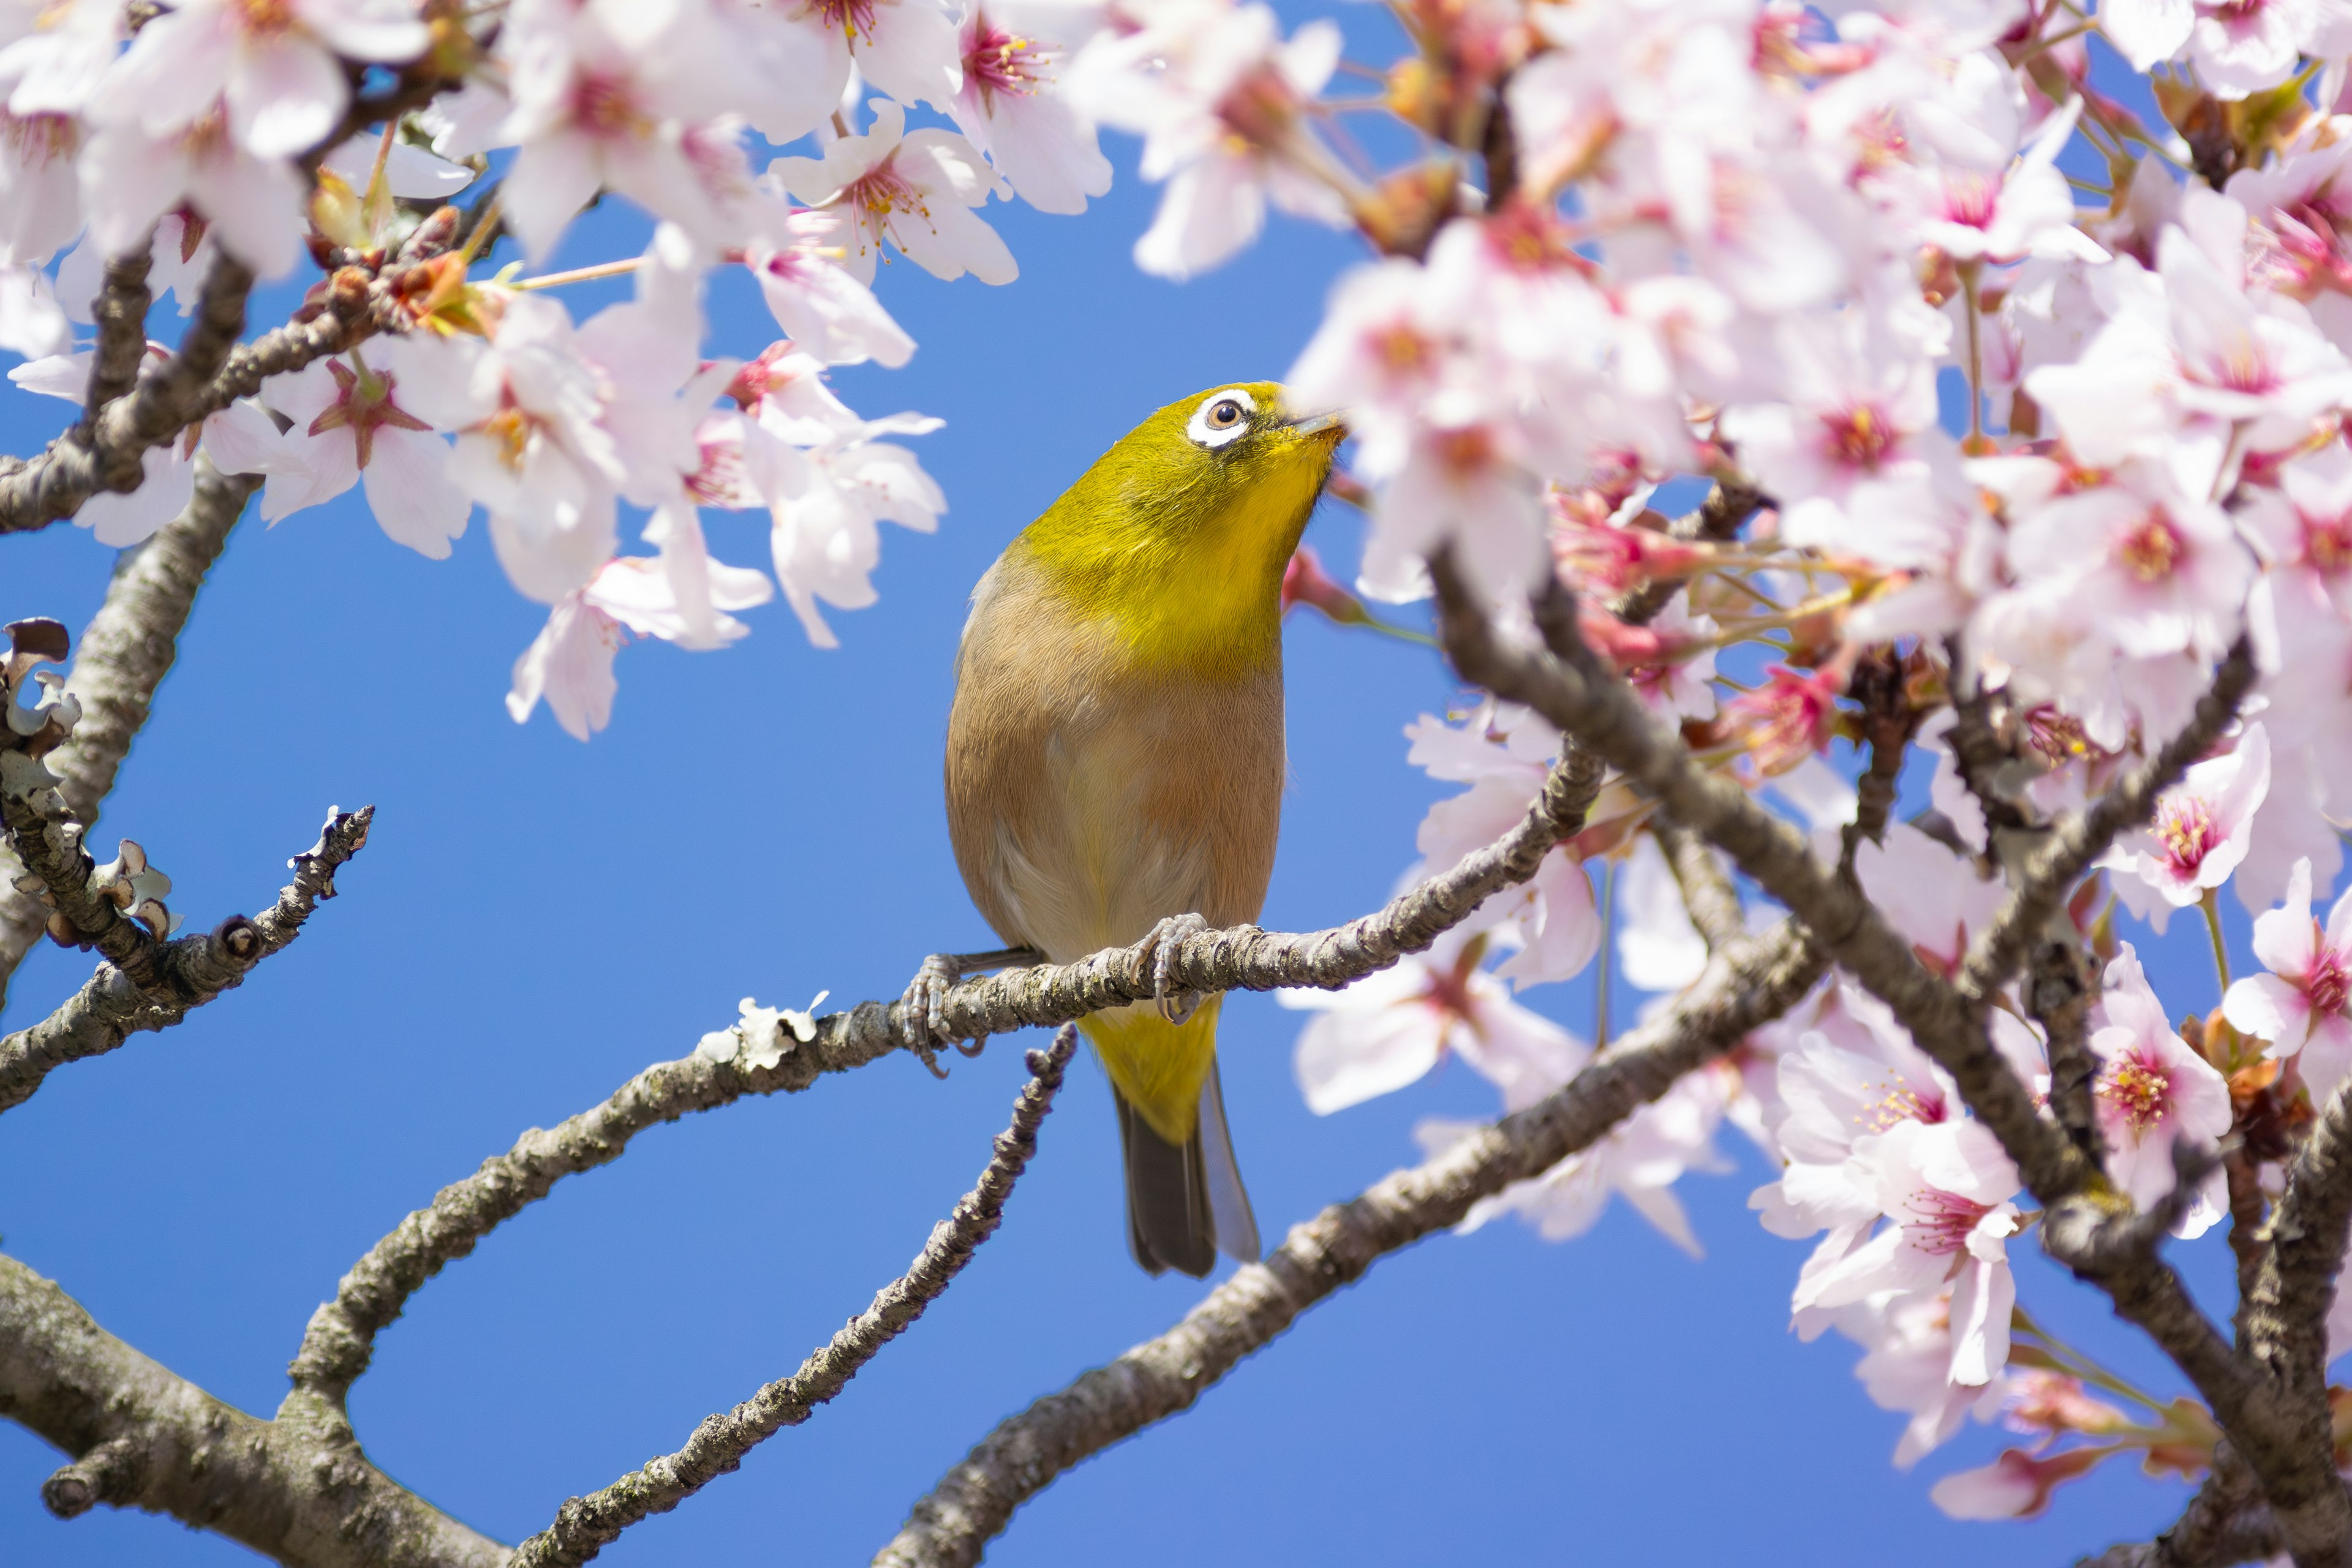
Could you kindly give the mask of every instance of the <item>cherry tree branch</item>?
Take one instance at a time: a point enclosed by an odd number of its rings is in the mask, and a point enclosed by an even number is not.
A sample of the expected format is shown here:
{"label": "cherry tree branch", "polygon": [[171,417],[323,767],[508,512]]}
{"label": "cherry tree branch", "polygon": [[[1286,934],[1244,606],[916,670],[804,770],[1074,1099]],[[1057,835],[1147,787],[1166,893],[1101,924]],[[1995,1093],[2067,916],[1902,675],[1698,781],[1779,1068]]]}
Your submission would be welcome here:
{"label": "cherry tree branch", "polygon": [[1650,823],[1693,922],[1712,952],[1729,947],[1745,934],[1745,917],[1735,888],[1704,839],[1661,816]]}
{"label": "cherry tree branch", "polygon": [[1189,1407],[1244,1358],[1269,1344],[1307,1310],[1362,1276],[1379,1258],[1461,1221],[1478,1200],[1541,1173],[1597,1141],[1639,1107],[1795,1004],[1824,969],[1824,959],[1790,921],[1720,954],[1707,975],[1665,1015],[1630,1032],[1595,1057],[1570,1082],[1538,1104],[1497,1122],[1419,1166],[1393,1173],[1359,1196],[1297,1225],[1265,1260],[1241,1268],[1171,1329],[1002,1423],[914,1507],[902,1531],[875,1559],[877,1568],[969,1568],[1030,1497],[1081,1460]]}
{"label": "cherry tree branch", "polygon": [[354,813],[331,812],[315,846],[288,862],[296,873],[270,908],[256,917],[232,916],[209,933],[158,943],[152,968],[171,984],[170,994],[159,998],[112,963],[102,963],[79,991],[46,1020],[0,1038],[0,1111],[30,1099],[49,1072],[67,1063],[115,1050],[133,1033],[161,1030],[181,1022],[193,1010],[240,984],[257,963],[291,943],[320,900],[334,897],[333,874],[364,846],[373,807],[364,807]]}
{"label": "cherry tree branch", "polygon": [[1923,1047],[1953,1075],[1968,1104],[1996,1132],[2036,1194],[2073,1194],[2096,1173],[2038,1109],[2031,1091],[1993,1048],[1981,1025],[1949,985],[1921,965],[1910,946],[1852,881],[1819,863],[1797,828],[1760,806],[1738,784],[1701,768],[1675,735],[1654,721],[1630,689],[1594,659],[1577,638],[1573,601],[1558,584],[1537,607],[1538,623],[1555,652],[1505,644],[1473,599],[1448,555],[1442,552],[1430,563],[1439,593],[1441,641],[1465,679],[1533,709],[1597,753],[1662,804],[1672,816],[1717,845],[1811,930],[1832,956],[1889,1005]]}
{"label": "cherry tree branch", "polygon": [[100,1502],[163,1513],[228,1537],[293,1568],[501,1568],[507,1549],[448,1518],[390,1480],[355,1451],[326,1457],[302,1434],[251,1416],[220,1401],[107,1333],[61,1288],[14,1259],[0,1255],[0,1412],[74,1458],[44,1487],[44,1499],[59,1517],[71,1517]]}
{"label": "cherry tree branch", "polygon": [[818,1405],[834,1398],[880,1349],[911,1324],[946,1288],[1000,1225],[1004,1203],[1036,1148],[1037,1131],[1059,1090],[1077,1038],[1075,1026],[1064,1026],[1049,1049],[1026,1054],[1032,1078],[1019,1095],[1008,1131],[996,1136],[992,1157],[977,1184],[938,1226],[907,1273],[881,1289],[867,1310],[852,1320],[791,1376],[769,1384],[730,1412],[706,1417],[681,1450],[656,1459],[595,1494],[565,1501],[553,1525],[519,1545],[506,1568],[579,1568],[631,1526],[654,1513],[668,1511],[719,1476],[735,1470],[751,1449],[783,1427],[806,1421]]}
{"label": "cherry tree branch", "polygon": [[1976,1001],[1991,997],[2015,973],[2030,944],[2059,911],[2078,878],[2119,836],[2148,821],[2162,794],[2179,782],[2189,766],[2203,756],[2236,716],[2257,675],[2251,643],[2242,636],[2221,664],[2208,690],[2199,699],[2189,722],[2162,748],[2128,773],[2088,807],[2061,823],[2044,844],[2026,860],[2006,904],[1972,943],[1958,981],[1960,994]]}
{"label": "cherry tree branch", "polygon": [[2253,1474],[2225,1440],[2217,1445],[2213,1470],[2176,1523],[2151,1541],[2118,1544],[2095,1557],[2082,1559],[2077,1568],[2219,1568],[2276,1557],[2284,1549],[2279,1530]]}
{"label": "cherry tree branch", "polygon": [[238,348],[253,274],[226,252],[218,257],[206,279],[194,322],[172,359],[146,368],[128,391],[108,402],[97,416],[72,426],[33,458],[0,458],[0,533],[34,531],[73,516],[89,497],[104,489],[126,493],[139,487],[145,450],[163,444],[237,398],[256,393],[264,379],[350,348],[382,330],[404,330],[406,319],[399,302],[423,266],[447,250],[457,229],[455,207],[428,217],[393,258],[371,253],[371,265],[342,265],[314,291],[314,302],[297,319]]}
{"label": "cherry tree branch", "polygon": [[[1535,610],[1549,653],[1504,643],[1473,598],[1446,553],[1430,563],[1440,599],[1442,642],[1464,676],[1506,699],[1525,703],[1606,759],[1683,822],[1723,848],[1804,924],[1831,955],[1890,1007],[1918,1045],[1952,1074],[1969,1108],[1997,1137],[2043,1207],[2042,1244],[2053,1258],[2108,1294],[2118,1314],[2147,1333],[2189,1377],[2259,1477],[2300,1568],[2352,1563],[2352,1502],[2334,1471],[2324,1393],[2296,1384],[2237,1354],[2158,1253],[2168,1216],[2137,1214],[2060,1126],[2037,1108],[2028,1089],[1991,1046],[1981,1006],[1925,969],[1859,888],[1819,866],[1796,831],[1759,806],[1741,788],[1702,769],[1678,738],[1652,721],[1635,695],[1578,642],[1573,601],[1555,584]],[[2075,856],[2086,862],[2162,788],[2161,769],[2186,749],[2177,742],[2065,829],[2040,859],[2047,874]],[[2242,689],[2233,653],[2190,727],[2216,735]],[[2317,1312],[2297,1319],[2299,1334],[2317,1333]],[[2341,1258],[2342,1225],[2336,1224],[2333,1257]]]}
{"label": "cherry tree branch", "polygon": [[[746,1049],[724,1058],[700,1053],[646,1068],[601,1104],[547,1131],[536,1129],[402,1221],[341,1279],[335,1298],[315,1310],[289,1373],[294,1385],[279,1413],[348,1440],[344,1400],[371,1361],[374,1338],[425,1283],[563,1178],[610,1163],[645,1130],[751,1095],[802,1091],[827,1074],[855,1069],[904,1048],[903,1002],[870,1002],[810,1021],[806,1037],[780,1040],[780,1054],[761,1061]],[[1153,997],[1156,956],[1166,951],[1174,984],[1202,993],[1308,986],[1335,990],[1427,947],[1500,889],[1528,880],[1554,847],[1580,829],[1603,773],[1599,761],[1573,749],[1552,770],[1522,821],[1500,839],[1363,918],[1321,931],[1286,935],[1246,926],[1196,933],[1171,945],[1108,949],[1071,964],[1031,966],[961,982],[945,994],[949,1038],[982,1038],[1031,1026],[1058,1026],[1096,1012]]]}
{"label": "cherry tree branch", "polygon": [[132,253],[109,259],[105,264],[100,292],[90,302],[96,334],[81,429],[92,430],[106,405],[134,387],[146,353],[146,321],[153,300],[147,282],[152,261],[151,234]]}
{"label": "cherry tree branch", "polygon": [[[199,454],[193,497],[183,512],[144,542],[120,553],[103,604],[82,634],[66,689],[80,704],[81,716],[66,742],[44,758],[68,811],[87,827],[93,825],[133,740],[148,717],[157,688],[172,667],[194,597],[260,479],[257,476],[222,476]],[[0,849],[0,1002],[5,1002],[9,976],[42,931],[48,912],[37,900],[8,886],[17,868],[12,853]]]}

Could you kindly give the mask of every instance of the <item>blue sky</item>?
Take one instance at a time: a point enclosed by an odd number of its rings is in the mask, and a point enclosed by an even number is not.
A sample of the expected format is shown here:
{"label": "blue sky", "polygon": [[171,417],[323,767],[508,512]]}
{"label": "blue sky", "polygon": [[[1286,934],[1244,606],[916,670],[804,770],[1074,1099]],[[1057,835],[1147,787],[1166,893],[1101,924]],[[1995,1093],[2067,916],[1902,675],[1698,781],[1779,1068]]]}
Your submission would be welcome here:
{"label": "blue sky", "polygon": [[[1017,530],[1149,410],[1197,389],[1283,374],[1356,243],[1286,223],[1227,268],[1181,287],[1139,275],[1126,254],[1155,200],[1118,143],[1119,185],[1084,220],[991,207],[1024,274],[999,290],[888,267],[880,292],[921,347],[909,368],[842,372],[837,387],[864,414],[915,408],[948,422],[914,444],[950,502],[937,537],[887,531],[874,609],[833,616],[843,647],[813,651],[780,604],[751,614],[752,637],[717,655],[643,643],[623,653],[614,725],[589,745],[503,711],[508,669],[541,619],[503,583],[478,521],[449,563],[429,563],[385,541],[353,497],[234,537],[95,837],[136,837],[177,885],[173,906],[201,925],[266,903],[330,804],[378,805],[374,838],[296,945],[183,1026],[63,1072],[0,1122],[0,1234],[9,1253],[65,1284],[112,1333],[250,1412],[273,1410],[307,1317],[353,1258],[442,1185],[729,1021],[745,994],[772,1005],[895,995],[926,952],[994,945],[955,875],[938,795],[950,657],[970,585]],[[2162,1527],[2189,1492],[2117,1468],[2066,1489],[2042,1522],[1955,1524],[1927,1500],[1932,1478],[1995,1453],[2003,1435],[1976,1427],[1906,1477],[1886,1463],[1901,1424],[1864,1398],[1843,1341],[1801,1345],[1784,1325],[1801,1247],[1763,1235],[1744,1202],[1769,1173],[1733,1134],[1738,1173],[1684,1184],[1707,1258],[1692,1262],[1620,1205],[1586,1238],[1555,1246],[1508,1222],[1391,1258],[1176,1419],[1073,1471],[1022,1511],[993,1563],[1638,1560],[1961,1563],[1995,1552],[2049,1561]],[[568,1181],[416,1296],[352,1401],[362,1443],[388,1472],[478,1528],[513,1541],[797,1363],[899,1269],[984,1163],[1035,1040],[1002,1039],[937,1084],[909,1058],[646,1133],[617,1165]],[[1181,1317],[1205,1287],[1141,1276],[1124,1250],[1116,1135],[1100,1071],[1078,1068],[998,1237],[926,1318],[809,1423],[605,1552],[611,1564],[865,1561],[939,1475],[998,1419]],[[1412,858],[1412,829],[1440,787],[1403,765],[1402,726],[1457,694],[1433,654],[1297,620],[1287,634],[1292,784],[1265,925],[1321,927],[1371,908]],[[1419,1118],[1492,1114],[1492,1090],[1456,1066],[1396,1096],[1324,1120],[1307,1114],[1289,1077],[1297,1016],[1246,996],[1226,1007],[1223,1068],[1234,1137],[1268,1237],[1412,1158]],[[58,1568],[194,1568],[251,1561],[241,1547],[137,1513],[51,1521],[37,1494],[59,1456],[0,1423],[0,1560]],[[0,541],[0,616],[87,620],[112,555],[73,528]],[[2040,1318],[2155,1386],[2174,1386],[2153,1354],[2025,1247],[2021,1297]],[[79,984],[89,959],[44,946],[20,971],[3,1026],[21,1027]],[[750,355],[773,332],[740,274],[715,290],[713,349]],[[2162,949],[2175,1009],[2213,1005],[2199,931],[2185,920]],[[0,395],[0,441],[21,453],[53,431],[64,405]],[[633,253],[639,231],[604,213],[574,230],[562,265]],[[706,514],[719,555],[761,564],[765,540],[751,520]],[[1307,536],[1338,568],[1353,564],[1360,525],[1329,506]],[[1592,1024],[1590,979],[1528,997],[1581,1034]],[[2186,1252],[2200,1291],[2227,1310],[2221,1233]]]}

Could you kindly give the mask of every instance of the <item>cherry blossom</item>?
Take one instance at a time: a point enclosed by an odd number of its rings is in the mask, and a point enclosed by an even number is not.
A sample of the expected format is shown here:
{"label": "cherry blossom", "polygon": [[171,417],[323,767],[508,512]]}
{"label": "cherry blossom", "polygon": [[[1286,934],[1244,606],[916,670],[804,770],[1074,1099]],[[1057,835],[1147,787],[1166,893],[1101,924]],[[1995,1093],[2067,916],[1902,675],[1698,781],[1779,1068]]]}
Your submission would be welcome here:
{"label": "cherry blossom", "polygon": [[947,108],[961,131],[986,156],[1021,198],[1043,212],[1081,214],[1087,199],[1109,190],[1113,172],[1097,147],[1096,132],[1054,81],[1074,45],[1085,39],[1067,36],[1073,24],[1087,27],[1083,6],[1031,0],[992,0],[971,5],[959,31],[962,84]]}
{"label": "cherry blossom", "polygon": [[2352,1070],[2352,892],[2336,900],[2324,927],[2312,913],[2312,869],[2308,859],[2295,863],[2283,906],[2255,918],[2252,949],[2270,973],[2234,980],[2224,998],[2224,1014],[2231,1026],[2269,1044],[2266,1054],[2278,1058],[2298,1058],[2302,1076],[2316,1098],[2330,1095]]}
{"label": "cherry blossom", "polygon": [[1493,945],[1486,936],[1465,934],[1457,927],[1430,949],[1336,993],[1295,989],[1277,992],[1280,1005],[1317,1014],[1301,1032],[1295,1052],[1295,1073],[1310,1110],[1326,1115],[1402,1088],[1424,1076],[1451,1052],[1496,1085],[1507,1109],[1522,1109],[1566,1081],[1591,1049],[1559,1026],[1514,1002],[1506,984],[1483,964]]}
{"label": "cherry blossom", "polygon": [[350,97],[342,59],[402,63],[423,54],[430,39],[414,0],[281,0],[259,6],[236,0],[184,0],[146,23],[94,94],[88,110],[98,122],[129,121],[153,137],[183,132],[225,109],[228,132],[246,152],[262,160],[297,155],[313,148],[333,131]]}
{"label": "cherry blossom", "polygon": [[2136,876],[2137,882],[2118,879],[2118,893],[2160,933],[2165,928],[2168,909],[2190,906],[2229,879],[2246,855],[2255,813],[2263,805],[2271,784],[2271,756],[2266,730],[2260,723],[2250,725],[2232,752],[2190,766],[2180,784],[2159,798],[2153,822],[2119,840],[2102,863]]}
{"label": "cherry blossom", "polygon": [[823,648],[838,646],[818,603],[847,610],[873,604],[877,597],[869,579],[880,552],[879,521],[888,521],[926,533],[933,531],[947,504],[943,494],[906,447],[873,437],[887,435],[919,435],[939,427],[940,421],[921,416],[899,415],[861,424],[809,451],[806,486],[798,495],[772,500],[771,550],[776,576],[812,643]]}
{"label": "cherry blossom", "polygon": [[[1458,730],[1425,714],[1405,731],[1412,743],[1406,760],[1443,781],[1471,784],[1471,790],[1431,806],[1418,831],[1415,843],[1427,867],[1448,869],[1465,855],[1486,846],[1523,818],[1542,787],[1559,742],[1558,733],[1523,709],[1479,710]],[[1588,875],[1570,847],[1555,848],[1526,885],[1494,895],[1473,920],[1474,926],[1512,925],[1522,949],[1499,969],[1505,976],[1527,984],[1568,978],[1581,971],[1598,951],[1601,931]]]}
{"label": "cherry blossom", "polygon": [[[612,662],[627,632],[677,639],[689,627],[690,613],[681,604],[672,577],[658,558],[632,556],[611,559],[584,584],[556,600],[543,629],[516,662],[507,706],[515,721],[523,723],[543,698],[566,732],[583,742],[608,724],[617,687]],[[719,611],[750,608],[766,601],[773,593],[761,574],[710,563],[709,605]],[[722,641],[741,636],[745,628],[729,616],[718,616]]]}
{"label": "cherry blossom", "polygon": [[[2229,1088],[2220,1073],[2173,1030],[2129,942],[2107,967],[2098,1015],[2103,1025],[2091,1035],[2090,1045],[2103,1064],[2095,1089],[2098,1118],[2108,1148],[2108,1170],[2124,1193],[2144,1209],[2172,1192],[2175,1183],[2173,1146],[2186,1137],[2193,1147],[2213,1145],[2227,1132],[2232,1121]],[[2226,1211],[2219,1170],[2185,1205],[2175,1233],[2191,1239],[2211,1226]]]}
{"label": "cherry blossom", "polygon": [[783,225],[785,238],[755,237],[746,248],[744,262],[756,278],[772,317],[789,338],[828,364],[852,364],[870,360],[895,369],[910,359],[915,344],[874,297],[867,286],[831,258],[844,220],[836,213],[801,210],[791,213]]}
{"label": "cherry blossom", "polygon": [[739,243],[753,222],[756,192],[733,124],[709,117],[706,84],[694,72],[695,52],[641,47],[623,7],[540,5],[512,50],[509,118],[491,136],[520,146],[503,190],[507,217],[533,257],[545,258],[577,213],[604,186],[619,191],[713,246]]}
{"label": "cherry blossom", "polygon": [[363,481],[369,506],[388,537],[434,560],[446,559],[466,524],[473,501],[447,475],[451,447],[428,423],[401,406],[396,376],[371,368],[361,352],[348,357],[320,360],[291,374],[273,378],[264,388],[265,405],[292,422],[276,453],[257,469],[268,475],[260,510],[271,523],[298,510],[323,502]]}
{"label": "cherry blossom", "polygon": [[298,260],[304,228],[303,183],[289,162],[256,155],[227,134],[222,110],[217,106],[184,128],[154,134],[130,121],[98,126],[90,132],[80,156],[82,195],[91,238],[107,256],[126,253],[143,242],[151,226],[184,205],[206,221],[221,244],[268,279],[285,275]]}
{"label": "cherry blossom", "polygon": [[985,283],[1008,284],[1017,276],[1017,266],[999,236],[974,213],[999,186],[999,180],[963,137],[932,128],[906,132],[904,109],[883,99],[873,105],[874,122],[865,134],[839,137],[826,147],[822,159],[783,157],[770,164],[769,176],[797,200],[840,212],[850,232],[846,269],[860,283],[871,286],[886,242],[934,275],[951,281],[968,271]]}
{"label": "cherry blossom", "polygon": [[1844,1178],[1888,1223],[1840,1255],[1830,1254],[1842,1239],[1835,1231],[1818,1250],[1792,1300],[1797,1311],[1852,1305],[1882,1292],[1903,1293],[1951,1289],[1951,1380],[1973,1386],[1989,1382],[2006,1362],[2015,1285],[2006,1262],[2005,1240],[2018,1229],[2018,1176],[1993,1136],[1973,1120],[1931,1123],[1905,1117],[1881,1133],[1858,1142],[1844,1169]]}
{"label": "cherry blossom", "polygon": [[489,511],[492,537],[509,576],[524,595],[551,605],[583,587],[613,555],[617,538],[616,493],[628,476],[615,437],[600,421],[610,395],[608,383],[581,350],[568,311],[545,295],[527,294],[508,300],[488,340],[409,336],[385,344],[383,367],[402,389],[403,405],[432,427],[457,434],[448,477]]}
{"label": "cherry blossom", "polygon": [[1836,1313],[1839,1329],[1867,1348],[1855,1371],[1871,1400],[1880,1407],[1911,1415],[1893,1453],[1893,1463],[1905,1469],[1954,1436],[1970,1415],[1984,1420],[2000,1405],[2004,1394],[2003,1377],[1971,1384],[1954,1380],[1953,1290],[1949,1288],[1934,1293],[1901,1295],[1879,1303],[1859,1303]]}
{"label": "cherry blossom", "polygon": [[[1731,1168],[1713,1145],[1713,1131],[1723,1119],[1727,1084],[1723,1074],[1704,1070],[1687,1075],[1658,1100],[1638,1110],[1597,1142],[1531,1180],[1519,1182],[1474,1205],[1458,1228],[1467,1233],[1505,1214],[1516,1215],[1549,1241],[1581,1236],[1598,1222],[1612,1194],[1618,1195],[1684,1252],[1697,1258],[1703,1252],[1674,1186],[1690,1170],[1719,1172]],[[1481,1130],[1480,1125],[1427,1118],[1413,1131],[1425,1156],[1436,1156]]]}
{"label": "cherry blossom", "polygon": [[1102,37],[1077,61],[1069,88],[1080,110],[1099,122],[1135,132],[1146,139],[1139,170],[1146,180],[1169,183],[1154,222],[1135,247],[1136,261],[1144,270],[1181,279],[1217,266],[1253,239],[1263,226],[1267,199],[1292,214],[1334,224],[1345,221],[1347,205],[1326,174],[1329,164],[1302,124],[1305,106],[1323,88],[1339,62],[1342,43],[1339,28],[1326,20],[1310,23],[1282,41],[1274,12],[1264,5],[1228,6],[1194,0],[1162,0],[1142,9],[1147,24],[1125,38]]}

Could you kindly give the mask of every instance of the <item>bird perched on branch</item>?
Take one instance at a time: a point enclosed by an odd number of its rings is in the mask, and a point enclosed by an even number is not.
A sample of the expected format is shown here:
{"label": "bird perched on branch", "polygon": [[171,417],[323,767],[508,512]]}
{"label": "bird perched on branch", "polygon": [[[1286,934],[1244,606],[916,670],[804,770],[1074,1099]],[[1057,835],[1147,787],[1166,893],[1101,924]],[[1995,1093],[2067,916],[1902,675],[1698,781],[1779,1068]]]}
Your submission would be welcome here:
{"label": "bird perched on branch", "polygon": [[[977,585],[961,645],[945,768],[949,826],[960,868],[975,904],[1012,950],[929,958],[908,994],[909,1042],[925,1050],[939,1029],[937,1001],[961,974],[1035,954],[1059,963],[1152,936],[1161,953],[1188,931],[1255,921],[1270,881],[1285,772],[1279,586],[1344,432],[1335,416],[1294,417],[1276,383],[1233,384],[1163,407],[1120,440],[1007,549]],[[1097,1014],[1080,1022],[1110,1076],[1124,1147],[1130,1247],[1143,1268],[1205,1276],[1218,1249],[1244,1261],[1258,1256],[1258,1237],[1226,1129],[1214,1056],[1219,997],[1174,994],[1161,962],[1158,1000]]]}

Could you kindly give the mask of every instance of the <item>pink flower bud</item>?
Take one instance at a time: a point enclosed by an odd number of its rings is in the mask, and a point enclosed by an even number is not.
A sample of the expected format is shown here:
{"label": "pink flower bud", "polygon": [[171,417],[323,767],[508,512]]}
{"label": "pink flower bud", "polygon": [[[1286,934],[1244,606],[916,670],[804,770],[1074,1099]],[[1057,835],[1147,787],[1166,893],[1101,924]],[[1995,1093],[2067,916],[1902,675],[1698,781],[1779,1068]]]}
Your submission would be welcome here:
{"label": "pink flower bud", "polygon": [[1342,625],[1366,624],[1370,618],[1359,599],[1325,573],[1316,551],[1303,544],[1299,546],[1286,568],[1280,589],[1280,609],[1285,616],[1297,605],[1306,604]]}

